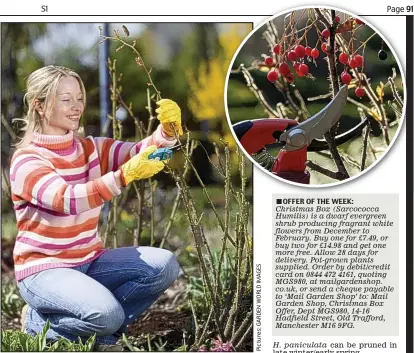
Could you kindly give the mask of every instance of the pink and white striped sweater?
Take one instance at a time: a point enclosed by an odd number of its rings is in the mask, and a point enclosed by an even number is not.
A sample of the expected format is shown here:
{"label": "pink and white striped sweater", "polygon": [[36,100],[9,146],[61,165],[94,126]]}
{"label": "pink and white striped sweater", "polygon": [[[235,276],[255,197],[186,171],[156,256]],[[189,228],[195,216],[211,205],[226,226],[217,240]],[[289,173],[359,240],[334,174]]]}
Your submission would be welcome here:
{"label": "pink and white striped sweater", "polygon": [[46,269],[61,267],[72,267],[89,262],[100,255],[104,250],[97,230],[100,211],[104,202],[108,201],[121,192],[115,181],[114,173],[119,167],[142,149],[154,144],[160,147],[174,146],[176,140],[165,137],[160,124],[152,135],[137,143],[124,142],[102,137],[74,137],[72,130],[64,136],[56,136],[35,134],[31,144],[16,151],[13,156],[10,171],[12,198],[16,215],[18,231],[13,255],[14,259],[16,279],[20,280],[30,275]]}

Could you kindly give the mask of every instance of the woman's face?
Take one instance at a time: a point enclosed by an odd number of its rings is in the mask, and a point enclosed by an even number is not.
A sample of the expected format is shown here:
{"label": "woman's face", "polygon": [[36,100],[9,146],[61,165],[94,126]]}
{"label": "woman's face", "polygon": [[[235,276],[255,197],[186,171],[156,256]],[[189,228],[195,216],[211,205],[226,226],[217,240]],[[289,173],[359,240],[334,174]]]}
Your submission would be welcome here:
{"label": "woman's face", "polygon": [[61,80],[57,88],[57,91],[52,110],[49,116],[42,120],[42,133],[50,135],[65,135],[70,130],[77,130],[79,127],[80,119],[84,109],[83,96],[78,80],[72,76],[67,76]]}

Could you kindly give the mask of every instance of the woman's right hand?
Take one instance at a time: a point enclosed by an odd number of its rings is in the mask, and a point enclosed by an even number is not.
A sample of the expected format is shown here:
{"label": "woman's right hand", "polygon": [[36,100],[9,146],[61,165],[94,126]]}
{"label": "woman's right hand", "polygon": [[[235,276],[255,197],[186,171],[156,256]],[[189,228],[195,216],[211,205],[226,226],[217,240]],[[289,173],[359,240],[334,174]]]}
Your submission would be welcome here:
{"label": "woman's right hand", "polygon": [[158,149],[155,145],[152,145],[147,147],[144,151],[134,156],[129,160],[121,166],[121,178],[123,186],[127,186],[131,182],[135,180],[139,180],[149,178],[158,173],[164,168],[165,164],[164,162],[153,159],[148,159],[148,156],[152,153]]}

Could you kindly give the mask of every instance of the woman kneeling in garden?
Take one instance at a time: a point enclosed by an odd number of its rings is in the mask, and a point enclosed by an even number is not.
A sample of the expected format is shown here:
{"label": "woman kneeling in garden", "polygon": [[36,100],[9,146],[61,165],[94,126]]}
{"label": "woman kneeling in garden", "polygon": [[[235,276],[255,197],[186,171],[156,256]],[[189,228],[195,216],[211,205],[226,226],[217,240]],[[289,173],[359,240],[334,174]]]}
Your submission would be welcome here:
{"label": "woman kneeling in garden", "polygon": [[180,108],[171,100],[159,100],[158,118],[161,123],[153,134],[137,143],[122,142],[102,137],[79,137],[73,133],[78,129],[86,101],[84,84],[78,74],[64,67],[48,66],[34,71],[28,78],[25,99],[28,109],[24,136],[18,144],[12,159],[10,173],[12,195],[17,221],[18,233],[14,250],[15,273],[20,292],[29,306],[23,317],[25,331],[33,335],[41,331],[48,319],[51,323],[47,338],[54,341],[60,336],[76,341],[78,336],[86,338],[96,333],[98,345],[114,345],[126,327],[150,306],[177,278],[179,270],[178,262],[172,253],[163,249],[147,247],[128,247],[113,249],[104,249],[97,230],[100,211],[103,204],[121,193],[121,189],[133,181],[152,177],[164,168],[164,162],[147,158],[158,147],[173,146],[176,142],[174,130],[182,133]]}

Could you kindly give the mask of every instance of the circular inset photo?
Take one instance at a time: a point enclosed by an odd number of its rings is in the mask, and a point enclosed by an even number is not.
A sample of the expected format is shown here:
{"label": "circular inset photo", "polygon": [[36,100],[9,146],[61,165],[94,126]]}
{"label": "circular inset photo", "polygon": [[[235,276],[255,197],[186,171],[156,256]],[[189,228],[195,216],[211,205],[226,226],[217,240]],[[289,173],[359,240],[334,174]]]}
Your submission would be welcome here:
{"label": "circular inset photo", "polygon": [[243,42],[234,56],[227,75],[225,97],[227,117],[233,134],[240,146],[256,165],[277,179],[303,186],[328,186],[353,179],[371,168],[384,156],[395,140],[401,128],[405,110],[404,75],[397,56],[385,38],[363,19],[347,12],[331,8],[299,8],[273,17],[256,28]]}

